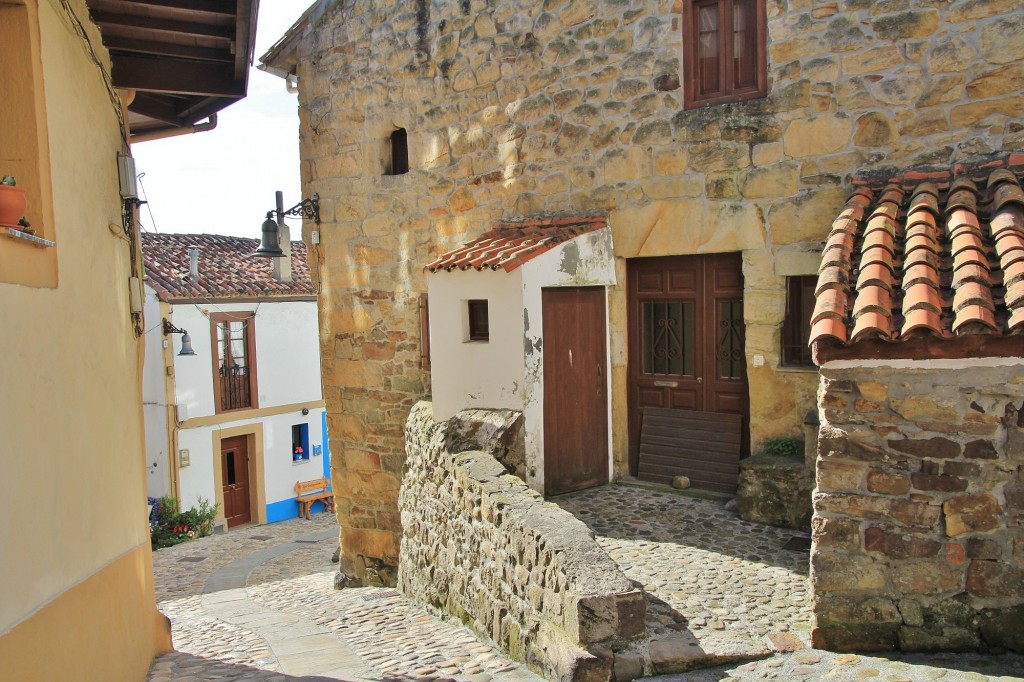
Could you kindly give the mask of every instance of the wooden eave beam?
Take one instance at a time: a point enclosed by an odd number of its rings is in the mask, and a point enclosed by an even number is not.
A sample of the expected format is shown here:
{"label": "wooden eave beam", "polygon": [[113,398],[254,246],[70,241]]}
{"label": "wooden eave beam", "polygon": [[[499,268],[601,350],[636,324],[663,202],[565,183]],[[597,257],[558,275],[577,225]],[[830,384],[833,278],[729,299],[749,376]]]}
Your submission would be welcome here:
{"label": "wooden eave beam", "polygon": [[186,125],[187,123],[178,112],[177,108],[169,97],[156,95],[144,92],[138,92],[133,102],[129,107],[130,111],[164,123],[176,126]]}
{"label": "wooden eave beam", "polygon": [[251,67],[254,49],[254,36],[258,4],[250,0],[237,0],[236,12],[235,37],[234,69],[236,78],[247,84],[249,67]]}
{"label": "wooden eave beam", "polygon": [[113,61],[113,80],[116,87],[142,91],[239,98],[245,96],[245,86],[234,78],[232,66],[227,64],[200,62],[171,58],[159,58],[125,55],[118,55]]}
{"label": "wooden eave beam", "polygon": [[104,44],[111,52],[150,54],[150,55],[176,57],[204,61],[234,63],[234,57],[228,50],[190,45],[185,45],[118,36],[104,36]]}
{"label": "wooden eave beam", "polygon": [[101,11],[94,11],[90,14],[94,22],[99,26],[102,34],[105,27],[124,27],[151,34],[158,34],[163,33],[180,36],[208,37],[233,39],[235,35],[235,26],[231,23],[207,23],[156,18],[152,17],[127,15]]}

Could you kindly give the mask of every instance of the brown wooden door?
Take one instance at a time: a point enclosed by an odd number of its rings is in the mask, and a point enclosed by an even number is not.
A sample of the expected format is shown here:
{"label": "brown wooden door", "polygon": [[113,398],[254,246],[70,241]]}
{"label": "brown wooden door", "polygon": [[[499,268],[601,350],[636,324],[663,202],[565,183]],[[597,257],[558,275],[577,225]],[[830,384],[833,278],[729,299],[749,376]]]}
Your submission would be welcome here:
{"label": "brown wooden door", "polygon": [[247,441],[244,435],[221,440],[222,479],[225,519],[229,528],[251,521],[249,474],[249,459],[247,449]]}
{"label": "brown wooden door", "polygon": [[739,253],[635,259],[628,261],[630,471],[637,474],[641,419],[644,407],[742,414],[743,452],[747,453],[749,402],[745,371],[742,261]]}
{"label": "brown wooden door", "polygon": [[544,458],[545,492],[549,495],[579,490],[607,483],[609,466],[607,413],[605,290],[601,287],[553,288],[542,290],[543,322],[544,421]]}

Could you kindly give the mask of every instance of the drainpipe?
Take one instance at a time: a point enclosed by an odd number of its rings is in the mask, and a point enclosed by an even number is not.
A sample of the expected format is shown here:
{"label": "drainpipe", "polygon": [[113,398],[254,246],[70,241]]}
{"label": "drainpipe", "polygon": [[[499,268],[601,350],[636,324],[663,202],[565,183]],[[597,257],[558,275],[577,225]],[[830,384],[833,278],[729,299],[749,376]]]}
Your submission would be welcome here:
{"label": "drainpipe", "polygon": [[217,113],[209,115],[207,122],[182,127],[159,130],[152,132],[133,135],[130,139],[131,144],[143,142],[189,134],[211,131],[217,127]]}

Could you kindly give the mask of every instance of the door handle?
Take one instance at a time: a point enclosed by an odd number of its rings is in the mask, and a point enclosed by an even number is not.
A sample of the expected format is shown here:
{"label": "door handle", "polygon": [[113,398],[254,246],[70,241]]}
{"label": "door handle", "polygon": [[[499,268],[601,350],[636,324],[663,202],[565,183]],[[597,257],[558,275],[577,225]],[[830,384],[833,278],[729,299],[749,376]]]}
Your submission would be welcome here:
{"label": "door handle", "polygon": [[702,384],[703,382],[703,381],[702,377],[697,377],[696,381],[698,384]]}
{"label": "door handle", "polygon": [[601,365],[600,363],[596,363],[597,375],[599,379],[602,379],[603,375]]}

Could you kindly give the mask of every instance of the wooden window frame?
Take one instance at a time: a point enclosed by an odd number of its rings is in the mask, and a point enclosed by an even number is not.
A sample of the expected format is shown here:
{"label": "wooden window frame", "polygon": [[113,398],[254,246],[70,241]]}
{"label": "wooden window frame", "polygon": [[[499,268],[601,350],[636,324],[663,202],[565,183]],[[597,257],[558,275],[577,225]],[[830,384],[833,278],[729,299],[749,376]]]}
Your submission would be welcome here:
{"label": "wooden window frame", "polygon": [[48,129],[39,20],[37,3],[14,0],[0,3],[0,62],[9,66],[7,77],[17,91],[17,95],[0,98],[0,152],[0,174],[14,175],[18,187],[24,190],[28,205],[26,216],[35,233],[27,238],[17,231],[0,230],[0,283],[10,283],[39,288],[55,288],[58,284],[56,237],[54,218]]}
{"label": "wooden window frame", "polygon": [[781,332],[781,342],[780,355],[782,367],[800,369],[816,369],[808,343],[810,332],[810,320],[813,314],[814,298],[817,277],[812,275],[786,276],[786,310]]}
{"label": "wooden window frame", "polygon": [[[478,342],[489,342],[489,303],[487,299],[472,299],[467,301],[467,311],[468,317],[467,336],[469,341]],[[481,308],[484,316],[482,325],[480,318]]]}
{"label": "wooden window frame", "polygon": [[[215,313],[210,315],[212,372],[213,376],[213,392],[215,412],[217,414],[254,409],[258,409],[258,391],[255,332],[255,312],[239,312],[237,313]],[[218,345],[220,322],[244,322],[244,335],[247,360],[250,397],[250,405],[228,409],[222,408],[220,374],[219,370],[220,356]]]}
{"label": "wooden window frame", "polygon": [[429,310],[429,303],[428,294],[422,293],[419,298],[419,321],[420,343],[420,361],[421,369],[429,371],[431,369],[430,348],[430,333]]}
{"label": "wooden window frame", "polygon": [[[733,82],[732,70],[725,67],[731,62],[733,37],[731,26],[734,0],[684,0],[682,28],[683,55],[682,62],[682,79],[684,94],[684,109],[693,109],[720,104],[762,98],[767,95],[767,33],[765,0],[754,0],[757,39],[756,62],[754,66],[755,87],[737,88]],[[698,42],[697,7],[708,4],[717,4],[719,11],[720,90],[714,94],[702,95],[698,94],[697,56]]]}

